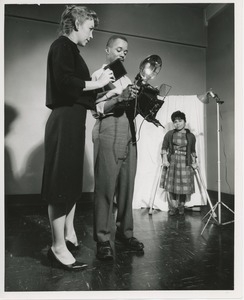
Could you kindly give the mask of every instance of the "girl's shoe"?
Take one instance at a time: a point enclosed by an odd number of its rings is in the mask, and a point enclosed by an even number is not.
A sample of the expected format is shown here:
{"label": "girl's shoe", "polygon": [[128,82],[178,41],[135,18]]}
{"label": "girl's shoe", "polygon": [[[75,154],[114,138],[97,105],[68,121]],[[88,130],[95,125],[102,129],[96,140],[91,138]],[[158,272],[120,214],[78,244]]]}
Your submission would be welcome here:
{"label": "girl's shoe", "polygon": [[184,215],[184,206],[180,206],[178,207],[179,213],[180,215]]}
{"label": "girl's shoe", "polygon": [[178,212],[178,208],[171,208],[169,211],[169,215],[172,216],[176,215]]}

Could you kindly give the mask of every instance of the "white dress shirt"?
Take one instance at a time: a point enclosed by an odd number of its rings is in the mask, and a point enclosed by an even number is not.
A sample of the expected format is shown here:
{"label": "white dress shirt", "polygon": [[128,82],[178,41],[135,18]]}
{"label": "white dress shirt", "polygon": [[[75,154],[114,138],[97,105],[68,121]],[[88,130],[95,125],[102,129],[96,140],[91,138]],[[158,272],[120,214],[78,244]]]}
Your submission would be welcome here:
{"label": "white dress shirt", "polygon": [[[109,91],[105,91],[99,94],[98,93],[98,97],[96,101],[96,112],[92,110],[92,114],[95,118],[99,118],[104,117],[109,115],[113,115],[113,112],[105,113],[104,112],[104,106],[107,100],[108,101],[109,101],[115,96],[108,98],[105,96],[108,92]],[[113,82],[113,84],[115,87],[114,91],[116,90],[119,92],[116,94],[120,94],[127,86],[131,84],[131,80],[126,76],[124,76],[117,80],[118,81]],[[105,63],[103,66],[92,74],[92,80],[98,80],[98,79],[102,73],[104,68],[106,65]]]}

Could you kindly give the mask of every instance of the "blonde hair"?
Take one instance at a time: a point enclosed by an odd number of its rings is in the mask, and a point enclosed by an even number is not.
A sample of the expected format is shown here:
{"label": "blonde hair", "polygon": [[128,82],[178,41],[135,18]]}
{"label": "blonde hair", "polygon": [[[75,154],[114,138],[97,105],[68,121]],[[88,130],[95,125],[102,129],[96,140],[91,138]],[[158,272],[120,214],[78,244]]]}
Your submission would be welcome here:
{"label": "blonde hair", "polygon": [[91,10],[84,6],[76,5],[67,5],[66,8],[62,14],[61,17],[59,28],[59,35],[64,35],[62,34],[69,35],[73,30],[77,31],[75,23],[76,19],[77,20],[82,24],[85,20],[90,19],[94,20],[94,26],[97,27],[99,23],[99,20],[95,11]]}

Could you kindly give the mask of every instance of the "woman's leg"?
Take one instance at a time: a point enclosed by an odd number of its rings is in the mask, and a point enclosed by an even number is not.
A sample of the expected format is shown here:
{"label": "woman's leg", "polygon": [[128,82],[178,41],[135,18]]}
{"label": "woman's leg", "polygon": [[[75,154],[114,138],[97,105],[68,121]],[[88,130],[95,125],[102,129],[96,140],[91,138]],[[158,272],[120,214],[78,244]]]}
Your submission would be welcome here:
{"label": "woman's leg", "polygon": [[76,203],[71,205],[67,208],[64,231],[65,235],[65,239],[71,242],[75,245],[77,246],[78,244],[78,242],[76,234],[74,227],[74,219],[76,207]]}
{"label": "woman's leg", "polygon": [[48,207],[48,212],[51,229],[52,235],[52,250],[56,257],[64,264],[72,264],[76,261],[72,254],[69,251],[66,246],[64,235],[65,222],[66,218],[66,204],[54,204],[56,205],[49,204]]}

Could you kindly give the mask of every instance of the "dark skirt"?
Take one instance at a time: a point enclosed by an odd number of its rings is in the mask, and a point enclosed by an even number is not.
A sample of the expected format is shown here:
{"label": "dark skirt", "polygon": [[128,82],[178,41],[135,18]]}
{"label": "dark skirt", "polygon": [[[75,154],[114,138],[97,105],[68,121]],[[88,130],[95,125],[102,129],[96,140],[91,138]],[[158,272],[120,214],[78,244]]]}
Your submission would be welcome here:
{"label": "dark skirt", "polygon": [[78,104],[74,104],[76,105],[56,108],[52,111],[47,122],[45,131],[44,148],[45,157],[42,190],[42,199],[50,204],[61,203],[75,203],[80,198],[82,193],[83,171],[84,152],[85,144],[85,133],[86,109],[82,106]]}

